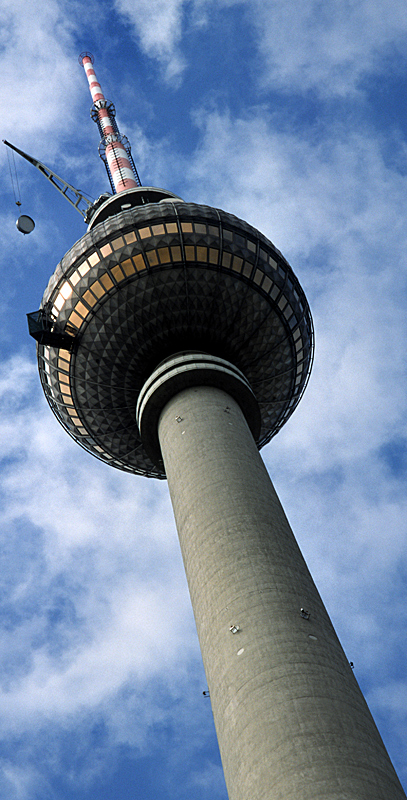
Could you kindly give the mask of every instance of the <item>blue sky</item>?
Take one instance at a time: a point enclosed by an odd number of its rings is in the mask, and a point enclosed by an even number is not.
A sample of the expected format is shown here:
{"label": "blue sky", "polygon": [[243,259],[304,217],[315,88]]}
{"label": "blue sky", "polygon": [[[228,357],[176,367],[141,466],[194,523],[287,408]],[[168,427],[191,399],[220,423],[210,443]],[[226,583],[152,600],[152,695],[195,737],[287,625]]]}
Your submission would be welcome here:
{"label": "blue sky", "polygon": [[[119,127],[129,136],[143,185],[164,186],[187,200],[218,206],[247,220],[267,235],[288,258],[308,295],[316,328],[316,357],[311,381],[297,412],[262,453],[302,549],[402,781],[407,788],[406,752],[407,502],[406,284],[407,220],[407,19],[404,0],[308,0],[111,0],[107,2],[0,0],[1,136],[43,161],[68,181],[96,197],[109,186],[97,152],[98,132],[89,116],[90,94],[77,54],[89,49],[106,96],[115,102]],[[23,212],[35,218],[36,230],[26,238],[19,234],[5,147],[1,147],[0,304],[1,362],[0,477],[0,795],[8,800],[207,800],[226,800],[206,686],[166,485],[111,470],[80,449],[61,429],[41,395],[33,342],[27,335],[25,313],[37,308],[47,281],[60,258],[85,231],[83,220],[31,165],[17,161]]]}

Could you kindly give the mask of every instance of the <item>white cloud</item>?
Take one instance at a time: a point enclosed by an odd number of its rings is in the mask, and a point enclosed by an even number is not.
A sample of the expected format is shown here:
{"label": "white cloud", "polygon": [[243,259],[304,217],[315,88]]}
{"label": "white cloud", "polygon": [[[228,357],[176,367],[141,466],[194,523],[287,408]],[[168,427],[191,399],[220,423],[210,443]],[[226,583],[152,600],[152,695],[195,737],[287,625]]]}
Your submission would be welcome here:
{"label": "white cloud", "polygon": [[[135,678],[142,683],[171,672],[178,660],[188,662],[196,657],[191,612],[166,487],[109,470],[78,449],[53,419],[40,396],[34,364],[16,356],[1,370],[0,389],[6,414],[0,422],[0,442],[3,470],[0,477],[2,545],[5,570],[1,579],[9,597],[3,612],[8,620],[1,632],[0,697],[0,730],[21,730],[34,717],[38,724],[99,706]],[[14,623],[9,625],[11,610]]]}
{"label": "white cloud", "polygon": [[182,35],[182,25],[184,13],[185,0],[115,0],[115,6],[117,10],[133,27],[141,48],[151,57],[157,58],[165,67],[165,73],[168,80],[177,79],[185,67],[185,61],[181,53],[180,46]]}
{"label": "white cloud", "polygon": [[11,760],[2,759],[0,762],[0,789],[4,797],[10,800],[32,800],[32,798],[40,795],[47,796],[49,788],[40,771],[33,766],[24,765],[18,766]]}
{"label": "white cloud", "polygon": [[46,0],[38,6],[24,0],[1,0],[0,8],[3,45],[0,57],[1,82],[0,93],[2,108],[7,110],[7,116],[2,118],[2,137],[21,145],[25,141],[48,133],[48,144],[51,149],[53,133],[67,132],[67,127],[74,124],[75,104],[80,88],[80,77],[70,68],[72,64],[73,24],[68,5],[57,0]]}
{"label": "white cloud", "polygon": [[[201,698],[205,683],[186,583],[166,485],[111,470],[79,449],[59,426],[42,398],[34,363],[17,355],[3,364],[0,376],[0,394],[4,413],[0,420],[0,502],[0,552],[3,565],[0,580],[0,732],[3,758],[0,762],[0,790],[14,800],[54,794],[46,784],[46,774],[60,774],[77,785],[88,785],[111,767],[123,746],[132,748],[133,753],[151,753],[162,746],[171,760],[171,749],[167,747],[168,730],[188,731],[181,764],[172,766],[180,772],[212,735],[212,716]],[[100,724],[106,734],[84,762],[79,753],[87,750],[96,724]],[[202,765],[203,781],[212,782],[214,798],[222,783],[221,775]],[[201,769],[194,767],[194,778],[199,784]],[[69,738],[69,765],[65,752]],[[197,798],[205,790],[198,785]]]}
{"label": "white cloud", "polygon": [[173,79],[181,74],[187,64],[182,53],[183,34],[191,25],[203,30],[211,24],[211,11],[223,8],[226,15],[235,15],[237,5],[244,9],[246,25],[256,32],[259,50],[263,60],[258,65],[260,84],[289,93],[302,93],[311,90],[326,98],[353,95],[358,92],[365,77],[382,70],[384,65],[405,50],[407,27],[404,1],[364,0],[357,3],[344,3],[339,0],[331,0],[323,5],[317,0],[305,3],[300,0],[268,0],[267,4],[259,0],[198,0],[189,4],[182,0],[116,0],[116,8],[132,25],[142,50],[165,65],[168,79]]}
{"label": "white cloud", "polygon": [[367,76],[383,69],[388,62],[404,52],[407,33],[407,25],[404,2],[400,0],[360,0],[356,3],[347,3],[340,0],[331,0],[323,4],[317,0],[311,0],[305,3],[300,0],[269,0],[265,3],[260,0],[226,0],[225,6],[241,5],[246,7],[248,24],[257,30],[259,48],[264,60],[263,69],[260,63],[259,68],[264,86],[290,93],[302,93],[311,90],[325,97],[354,95],[360,88],[361,81]]}

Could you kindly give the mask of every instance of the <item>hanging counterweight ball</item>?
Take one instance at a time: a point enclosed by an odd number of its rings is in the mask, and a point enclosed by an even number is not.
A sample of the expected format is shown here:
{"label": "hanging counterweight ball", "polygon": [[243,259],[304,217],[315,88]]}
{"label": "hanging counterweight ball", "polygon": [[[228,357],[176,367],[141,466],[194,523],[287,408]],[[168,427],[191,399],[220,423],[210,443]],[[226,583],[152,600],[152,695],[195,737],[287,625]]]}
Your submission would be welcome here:
{"label": "hanging counterweight ball", "polygon": [[16,222],[16,226],[18,230],[24,234],[28,234],[32,232],[35,227],[35,223],[32,218],[26,215],[21,215]]}

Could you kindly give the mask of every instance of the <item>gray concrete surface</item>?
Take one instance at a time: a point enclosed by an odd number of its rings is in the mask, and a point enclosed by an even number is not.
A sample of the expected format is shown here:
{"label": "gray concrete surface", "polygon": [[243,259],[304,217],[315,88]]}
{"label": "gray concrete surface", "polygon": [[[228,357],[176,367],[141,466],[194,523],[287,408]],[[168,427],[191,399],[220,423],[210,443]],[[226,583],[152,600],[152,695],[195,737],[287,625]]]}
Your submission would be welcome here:
{"label": "gray concrete surface", "polygon": [[226,392],[208,386],[185,389],[168,402],[159,419],[159,437],[196,621],[228,791],[230,800],[402,800],[405,796],[355,678],[301,554],[239,406]]}

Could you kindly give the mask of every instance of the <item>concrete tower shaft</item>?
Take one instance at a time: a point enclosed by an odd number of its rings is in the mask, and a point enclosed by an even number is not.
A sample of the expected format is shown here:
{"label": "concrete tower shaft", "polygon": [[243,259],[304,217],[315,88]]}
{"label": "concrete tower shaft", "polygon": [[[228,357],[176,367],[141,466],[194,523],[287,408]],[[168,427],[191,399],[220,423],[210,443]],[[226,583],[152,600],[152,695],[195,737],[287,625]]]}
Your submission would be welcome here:
{"label": "concrete tower shaft", "polygon": [[[144,406],[146,414],[150,403],[158,420],[158,434],[172,501],[208,684],[228,792],[230,800],[402,800],[405,796],[351,668],[298,547],[246,421],[238,382],[230,384],[230,393],[197,377],[197,383],[182,390],[183,371],[190,359],[181,354],[170,361],[167,374],[161,366],[147,383],[156,387],[157,399],[151,392]],[[168,394],[162,386],[168,374]],[[174,365],[178,370],[177,382],[173,378]],[[161,415],[157,405],[164,402]]]}

